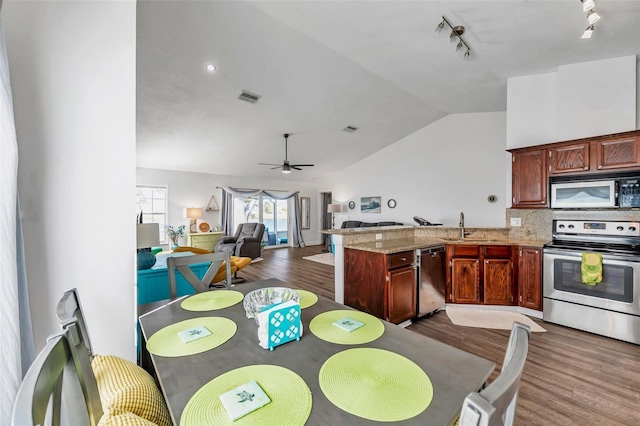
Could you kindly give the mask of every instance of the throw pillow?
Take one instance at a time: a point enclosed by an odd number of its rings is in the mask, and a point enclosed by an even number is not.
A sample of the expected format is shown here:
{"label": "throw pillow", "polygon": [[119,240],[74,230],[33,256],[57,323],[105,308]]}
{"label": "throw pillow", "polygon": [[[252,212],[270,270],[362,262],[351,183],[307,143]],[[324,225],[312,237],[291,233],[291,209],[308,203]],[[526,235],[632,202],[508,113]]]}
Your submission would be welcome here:
{"label": "throw pillow", "polygon": [[113,411],[117,414],[124,412],[129,412],[157,425],[172,426],[171,418],[163,398],[153,378],[143,369],[130,361],[111,355],[101,356],[96,354],[92,361],[92,367],[96,380],[104,413]]}
{"label": "throw pillow", "polygon": [[153,426],[155,424],[133,413],[120,410],[116,409],[112,409],[104,413],[103,417],[99,420],[98,426]]}

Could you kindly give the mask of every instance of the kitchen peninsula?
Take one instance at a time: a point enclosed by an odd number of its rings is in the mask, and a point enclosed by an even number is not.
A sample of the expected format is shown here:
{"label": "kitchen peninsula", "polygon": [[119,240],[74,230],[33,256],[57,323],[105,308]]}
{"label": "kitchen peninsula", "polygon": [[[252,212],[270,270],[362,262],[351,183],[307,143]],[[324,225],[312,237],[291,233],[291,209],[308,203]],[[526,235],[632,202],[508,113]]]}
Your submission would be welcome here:
{"label": "kitchen peninsula", "polygon": [[[335,300],[398,324],[416,317],[416,250],[440,246],[447,246],[446,290],[443,296],[447,303],[482,304],[496,304],[512,306],[516,310],[535,316],[541,317],[541,249],[546,240],[537,240],[513,238],[509,228],[472,228],[470,237],[460,238],[460,227],[440,227],[388,226],[389,227],[354,228],[327,230],[322,232],[332,235],[335,248]],[[493,287],[485,289],[484,285],[490,278]],[[526,268],[528,273],[520,274]]]}

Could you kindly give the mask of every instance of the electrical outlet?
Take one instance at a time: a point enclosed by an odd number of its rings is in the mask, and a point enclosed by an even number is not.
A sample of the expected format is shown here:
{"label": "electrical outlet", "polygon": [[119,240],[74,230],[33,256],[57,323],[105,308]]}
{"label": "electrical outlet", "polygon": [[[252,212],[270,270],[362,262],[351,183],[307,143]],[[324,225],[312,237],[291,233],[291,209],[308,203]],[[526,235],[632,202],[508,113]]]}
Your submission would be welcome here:
{"label": "electrical outlet", "polygon": [[381,240],[382,238],[382,234],[376,234],[375,236],[376,240]]}
{"label": "electrical outlet", "polygon": [[522,222],[521,218],[511,218],[510,221],[510,225],[513,226],[518,227],[522,226]]}

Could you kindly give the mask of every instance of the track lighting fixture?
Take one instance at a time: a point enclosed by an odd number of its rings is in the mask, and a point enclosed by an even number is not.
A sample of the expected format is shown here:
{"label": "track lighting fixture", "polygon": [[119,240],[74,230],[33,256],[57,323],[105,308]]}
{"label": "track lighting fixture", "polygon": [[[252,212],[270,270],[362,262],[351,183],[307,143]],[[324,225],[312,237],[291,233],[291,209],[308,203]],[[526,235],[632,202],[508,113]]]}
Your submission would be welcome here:
{"label": "track lighting fixture", "polygon": [[588,25],[583,34],[581,38],[586,39],[591,38],[594,31],[594,24],[599,21],[601,17],[595,9],[595,0],[579,0],[582,4],[583,10],[586,14]]}
{"label": "track lighting fixture", "polygon": [[464,54],[463,59],[467,59],[470,55],[471,49],[462,37],[465,30],[464,26],[454,26],[443,16],[441,22],[437,25],[436,30],[437,32],[441,32],[445,25],[446,24],[451,30],[450,37],[450,41],[453,42],[457,39],[456,51],[462,50],[463,46],[467,49]]}

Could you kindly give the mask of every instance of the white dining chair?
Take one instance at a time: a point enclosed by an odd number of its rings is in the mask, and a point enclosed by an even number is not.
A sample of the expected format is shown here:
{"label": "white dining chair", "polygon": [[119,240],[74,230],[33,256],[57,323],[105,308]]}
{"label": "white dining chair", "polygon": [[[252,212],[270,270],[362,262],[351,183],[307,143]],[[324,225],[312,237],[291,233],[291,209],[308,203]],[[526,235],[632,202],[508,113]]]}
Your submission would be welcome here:
{"label": "white dining chair", "polygon": [[75,425],[97,425],[103,413],[100,397],[95,378],[91,371],[89,357],[77,323],[70,323],[60,333],[50,336],[45,347],[38,355],[28,370],[18,391],[14,405],[12,419],[12,425],[61,425],[61,419],[65,420],[64,424]]}
{"label": "white dining chair", "polygon": [[464,400],[459,421],[459,426],[512,426],[514,422],[520,380],[528,352],[528,346],[530,334],[530,327],[518,322],[514,322],[500,375],[484,389],[479,392],[470,393]]}

